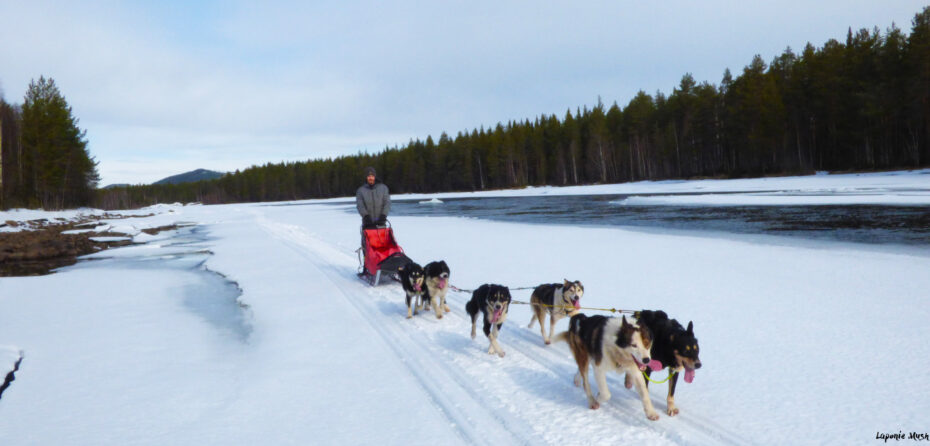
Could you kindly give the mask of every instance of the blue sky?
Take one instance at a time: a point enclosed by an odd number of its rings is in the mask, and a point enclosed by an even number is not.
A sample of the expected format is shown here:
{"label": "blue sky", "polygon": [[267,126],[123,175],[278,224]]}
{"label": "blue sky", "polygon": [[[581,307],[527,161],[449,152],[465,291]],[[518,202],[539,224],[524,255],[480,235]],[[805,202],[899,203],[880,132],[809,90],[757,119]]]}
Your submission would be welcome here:
{"label": "blue sky", "polygon": [[416,139],[539,116],[602,102],[624,105],[640,90],[671,92],[685,73],[717,85],[726,67],[737,75],[756,53],[768,61],[789,46],[799,51],[808,41],[819,47],[829,38],[844,39],[848,28],[886,28],[893,22],[908,33],[912,17],[925,5],[919,1],[669,1],[653,3],[623,0],[566,3],[553,1],[343,2],[138,1],[60,2],[0,0],[0,88],[6,101],[20,103],[30,80],[44,75],[55,79],[87,134],[90,152],[100,163],[101,183],[146,183],[196,168],[228,171],[268,162],[294,161],[379,150]]}

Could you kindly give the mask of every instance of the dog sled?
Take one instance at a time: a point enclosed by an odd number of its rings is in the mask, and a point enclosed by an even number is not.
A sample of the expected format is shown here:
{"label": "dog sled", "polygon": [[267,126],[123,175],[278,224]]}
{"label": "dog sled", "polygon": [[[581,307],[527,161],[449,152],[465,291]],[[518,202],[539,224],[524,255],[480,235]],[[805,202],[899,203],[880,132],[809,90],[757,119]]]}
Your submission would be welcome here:
{"label": "dog sled", "polygon": [[397,274],[399,268],[411,261],[405,254],[403,250],[396,241],[392,228],[389,223],[386,227],[369,228],[361,227],[362,245],[358,252],[360,264],[358,276],[373,286],[377,286],[384,277],[399,281]]}

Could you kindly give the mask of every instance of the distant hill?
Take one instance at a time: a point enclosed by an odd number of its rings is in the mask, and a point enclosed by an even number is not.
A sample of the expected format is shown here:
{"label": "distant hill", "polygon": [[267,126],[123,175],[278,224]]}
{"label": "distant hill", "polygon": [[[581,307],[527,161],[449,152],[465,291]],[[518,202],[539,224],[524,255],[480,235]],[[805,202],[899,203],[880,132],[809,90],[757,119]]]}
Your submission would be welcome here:
{"label": "distant hill", "polygon": [[205,169],[197,169],[192,171],[164,178],[153,183],[154,185],[169,184],[176,184],[214,179],[222,177],[225,173],[207,170]]}

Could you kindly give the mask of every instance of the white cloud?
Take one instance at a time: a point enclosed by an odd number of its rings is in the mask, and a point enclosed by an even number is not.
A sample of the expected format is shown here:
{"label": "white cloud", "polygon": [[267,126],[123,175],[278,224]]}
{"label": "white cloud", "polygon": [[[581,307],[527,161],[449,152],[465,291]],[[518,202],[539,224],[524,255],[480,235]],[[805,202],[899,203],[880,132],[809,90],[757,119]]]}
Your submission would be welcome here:
{"label": "white cloud", "polygon": [[[244,131],[213,133],[172,128],[144,127],[130,127],[101,125],[89,127],[88,136],[90,149],[100,163],[98,167],[103,178],[101,185],[116,183],[149,183],[171,175],[200,168],[221,171],[231,171],[269,163],[336,157],[361,151],[374,153],[384,149],[384,140],[398,140],[407,136],[399,134],[369,134],[347,135],[340,133],[310,133],[295,135],[281,135]],[[99,128],[99,135],[93,132]]]}
{"label": "white cloud", "polygon": [[[678,0],[656,4],[615,0],[573,3],[549,1],[361,2],[221,2],[169,3],[87,2],[1,2],[0,12],[0,79],[8,101],[20,102],[30,79],[42,74],[55,78],[89,136],[92,154],[100,160],[103,183],[147,181],[195,167],[221,169],[289,159],[318,157],[405,144],[408,140],[549,114],[563,115],[566,109],[593,105],[597,98],[625,105],[638,90],[670,92],[687,71],[697,80],[717,83],[726,67],[738,74],[757,52],[768,61],[789,45],[799,51],[807,41],[820,45],[828,38],[844,39],[846,27],[886,27],[894,20],[907,31],[911,17],[922,8],[922,2],[898,0],[884,2],[804,1],[739,2],[728,0],[697,2]],[[143,167],[168,174],[145,174]],[[200,165],[213,159],[221,166]]]}

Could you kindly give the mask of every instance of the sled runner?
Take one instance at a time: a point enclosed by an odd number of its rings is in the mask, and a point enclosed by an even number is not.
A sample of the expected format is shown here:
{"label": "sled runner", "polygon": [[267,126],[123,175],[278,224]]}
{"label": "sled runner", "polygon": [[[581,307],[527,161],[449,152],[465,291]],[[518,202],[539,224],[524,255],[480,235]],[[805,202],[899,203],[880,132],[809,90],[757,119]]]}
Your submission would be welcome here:
{"label": "sled runner", "polygon": [[402,249],[395,240],[392,228],[389,226],[367,229],[363,227],[361,231],[362,237],[362,246],[360,250],[360,267],[359,277],[366,281],[373,286],[377,286],[382,278],[386,276],[397,281],[397,272],[400,267],[411,261],[404,253]]}

